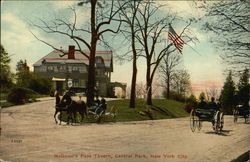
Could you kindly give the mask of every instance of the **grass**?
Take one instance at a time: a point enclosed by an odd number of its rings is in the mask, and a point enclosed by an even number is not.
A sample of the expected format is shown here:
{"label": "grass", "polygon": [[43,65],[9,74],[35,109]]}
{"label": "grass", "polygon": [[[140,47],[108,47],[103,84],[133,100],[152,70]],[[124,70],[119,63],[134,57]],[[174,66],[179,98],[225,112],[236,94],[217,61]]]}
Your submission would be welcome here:
{"label": "grass", "polygon": [[[153,99],[153,106],[146,105],[145,100],[141,99],[137,99],[136,102],[136,108],[129,108],[129,100],[125,99],[126,100],[117,100],[109,101],[107,102],[108,108],[106,112],[110,111],[111,107],[116,107],[118,112],[117,115],[116,119],[111,118],[113,117],[107,116],[102,116],[101,121],[102,122],[111,122],[118,121],[116,122],[133,121],[138,121],[154,119],[167,119],[172,118],[185,117],[189,115],[184,109],[184,104],[182,103],[171,100],[161,99]],[[83,120],[84,123],[91,123],[99,121],[91,117],[88,117]],[[146,111],[150,112],[152,118],[144,112]],[[63,121],[66,121],[66,114],[63,114]]]}
{"label": "grass", "polygon": [[0,103],[1,108],[12,107],[10,106],[15,106],[16,104],[9,102],[4,102]]}
{"label": "grass", "polygon": [[7,93],[0,92],[0,100],[6,100],[7,98]]}

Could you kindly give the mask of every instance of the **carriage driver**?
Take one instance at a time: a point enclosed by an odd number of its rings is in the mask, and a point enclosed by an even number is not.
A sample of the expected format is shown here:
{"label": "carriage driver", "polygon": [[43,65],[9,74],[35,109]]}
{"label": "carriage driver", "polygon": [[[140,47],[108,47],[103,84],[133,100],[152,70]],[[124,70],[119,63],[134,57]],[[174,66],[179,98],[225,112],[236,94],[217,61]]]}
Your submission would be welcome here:
{"label": "carriage driver", "polygon": [[204,97],[202,95],[200,99],[201,100],[200,103],[199,102],[197,107],[200,109],[206,109],[207,104],[204,100]]}
{"label": "carriage driver", "polygon": [[96,107],[97,106],[99,106],[101,101],[99,100],[99,96],[97,94],[95,102]]}
{"label": "carriage driver", "polygon": [[107,106],[106,101],[103,96],[100,103],[100,107],[104,110],[104,114],[105,113]]}
{"label": "carriage driver", "polygon": [[[62,99],[63,100],[65,100],[66,109],[67,107],[68,109],[69,104],[70,105],[72,101],[71,95],[70,97],[70,92],[67,90],[64,95]],[[63,102],[64,102],[65,101],[63,101]]]}
{"label": "carriage driver", "polygon": [[208,108],[211,109],[218,110],[218,106],[215,102],[215,98],[213,96],[211,99],[211,102],[208,103]]}
{"label": "carriage driver", "polygon": [[60,102],[60,96],[58,91],[56,89],[54,97],[55,95],[56,98],[56,104],[55,102],[56,106],[59,106]]}

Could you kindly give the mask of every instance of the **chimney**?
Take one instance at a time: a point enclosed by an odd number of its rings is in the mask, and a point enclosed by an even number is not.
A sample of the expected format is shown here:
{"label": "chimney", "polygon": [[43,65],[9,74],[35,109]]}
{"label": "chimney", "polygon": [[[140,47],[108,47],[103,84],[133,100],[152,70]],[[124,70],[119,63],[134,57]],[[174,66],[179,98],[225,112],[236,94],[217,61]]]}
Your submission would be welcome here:
{"label": "chimney", "polygon": [[68,55],[68,59],[75,59],[75,54],[74,56],[75,52],[75,46],[71,45],[69,46]]}

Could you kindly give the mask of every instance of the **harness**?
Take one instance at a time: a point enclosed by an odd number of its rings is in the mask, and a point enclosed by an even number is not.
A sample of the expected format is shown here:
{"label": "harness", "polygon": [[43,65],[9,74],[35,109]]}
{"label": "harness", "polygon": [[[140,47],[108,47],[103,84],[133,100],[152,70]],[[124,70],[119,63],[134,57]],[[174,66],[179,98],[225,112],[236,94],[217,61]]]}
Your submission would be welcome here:
{"label": "harness", "polygon": [[73,101],[71,98],[71,103],[67,106],[70,107],[72,105]]}

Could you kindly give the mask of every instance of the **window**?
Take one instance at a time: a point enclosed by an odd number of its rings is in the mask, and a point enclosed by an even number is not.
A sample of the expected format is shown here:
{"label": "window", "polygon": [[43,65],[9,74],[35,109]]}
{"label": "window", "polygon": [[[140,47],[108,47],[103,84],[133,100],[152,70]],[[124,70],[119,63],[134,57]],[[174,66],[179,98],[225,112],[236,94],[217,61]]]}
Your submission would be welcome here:
{"label": "window", "polygon": [[56,66],[54,66],[54,71],[57,72],[58,72],[58,67]]}
{"label": "window", "polygon": [[54,71],[54,67],[52,66],[48,66],[47,70],[48,68],[48,71]]}
{"label": "window", "polygon": [[77,66],[73,66],[72,69],[73,72],[75,72],[79,71],[79,68]]}
{"label": "window", "polygon": [[87,71],[86,66],[83,66],[79,67],[80,74],[81,73],[86,73]]}
{"label": "window", "polygon": [[73,87],[78,87],[79,85],[79,80],[73,80]]}
{"label": "window", "polygon": [[65,68],[65,66],[64,65],[60,65],[59,70],[60,72],[64,72]]}
{"label": "window", "polygon": [[103,63],[102,62],[102,58],[98,57],[96,59],[96,63],[99,64]]}
{"label": "window", "polygon": [[72,72],[72,66],[68,66],[68,72]]}
{"label": "window", "polygon": [[79,86],[85,88],[86,88],[86,81],[87,80],[81,79],[80,80]]}
{"label": "window", "polygon": [[47,71],[46,66],[41,65],[43,66],[40,67],[40,72],[46,72]]}

